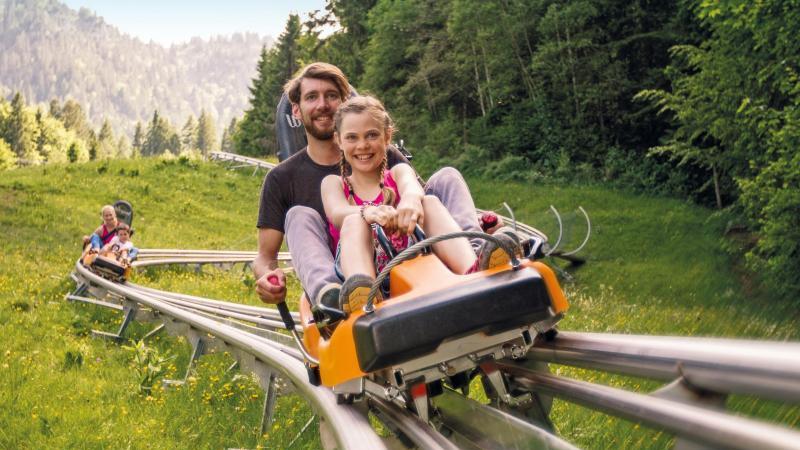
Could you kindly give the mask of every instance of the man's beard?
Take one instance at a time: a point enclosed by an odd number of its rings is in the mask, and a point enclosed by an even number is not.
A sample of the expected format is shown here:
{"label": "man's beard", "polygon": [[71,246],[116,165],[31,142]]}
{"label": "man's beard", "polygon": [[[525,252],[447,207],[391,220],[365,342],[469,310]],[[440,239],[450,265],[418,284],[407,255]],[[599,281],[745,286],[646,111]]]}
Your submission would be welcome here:
{"label": "man's beard", "polygon": [[312,136],[318,140],[329,140],[333,138],[334,130],[321,130],[314,127],[313,123],[304,122],[304,127],[307,132]]}
{"label": "man's beard", "polygon": [[308,134],[321,141],[329,140],[333,138],[334,130],[323,130],[315,127],[314,123],[314,119],[304,112],[302,115],[303,123],[304,127]]}

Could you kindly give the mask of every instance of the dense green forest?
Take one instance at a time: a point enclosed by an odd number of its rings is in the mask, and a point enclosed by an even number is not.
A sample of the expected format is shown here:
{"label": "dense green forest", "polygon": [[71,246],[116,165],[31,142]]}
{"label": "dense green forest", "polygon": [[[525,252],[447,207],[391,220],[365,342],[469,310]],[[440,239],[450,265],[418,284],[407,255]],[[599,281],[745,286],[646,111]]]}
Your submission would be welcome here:
{"label": "dense green forest", "polygon": [[[359,92],[372,92],[385,102],[399,125],[400,135],[425,165],[454,164],[467,173],[503,180],[534,182],[544,179],[610,183],[629,188],[681,197],[722,210],[739,239],[725,241],[736,254],[745,253],[749,266],[765,275],[769,286],[782,295],[795,296],[800,292],[800,78],[800,53],[796,38],[800,30],[800,3],[784,0],[714,2],[710,1],[524,0],[331,0],[305,23],[292,15],[274,47],[261,53],[251,91],[251,103],[233,140],[237,152],[261,156],[275,151],[273,119],[282,84],[303,64],[319,59],[340,65]],[[328,26],[335,26],[334,33],[321,33]]]}

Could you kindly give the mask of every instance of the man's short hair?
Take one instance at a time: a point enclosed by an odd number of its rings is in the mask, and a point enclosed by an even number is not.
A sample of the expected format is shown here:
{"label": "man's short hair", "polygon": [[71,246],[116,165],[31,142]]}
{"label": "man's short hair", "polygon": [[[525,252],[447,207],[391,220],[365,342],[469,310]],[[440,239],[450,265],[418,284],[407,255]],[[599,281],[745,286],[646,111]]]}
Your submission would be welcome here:
{"label": "man's short hair", "polygon": [[336,66],[328,63],[320,62],[316,62],[308,65],[303,68],[290,80],[284,86],[284,90],[291,102],[296,104],[300,102],[300,92],[302,80],[306,78],[326,80],[332,82],[337,88],[343,100],[350,96],[350,86],[348,80],[341,70]]}

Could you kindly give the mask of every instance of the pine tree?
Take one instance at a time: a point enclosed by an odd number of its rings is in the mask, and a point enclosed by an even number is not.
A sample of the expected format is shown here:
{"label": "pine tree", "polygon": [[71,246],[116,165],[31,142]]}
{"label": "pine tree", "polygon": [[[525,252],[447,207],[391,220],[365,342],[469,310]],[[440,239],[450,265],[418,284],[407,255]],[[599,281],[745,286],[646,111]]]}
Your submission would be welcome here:
{"label": "pine tree", "polygon": [[237,120],[234,116],[231,121],[228,127],[224,129],[222,138],[221,143],[221,152],[233,152],[234,150],[233,143],[232,139],[236,132],[237,126]]}
{"label": "pine tree", "polygon": [[190,115],[186,122],[182,128],[181,133],[181,138],[182,150],[186,150],[190,151],[198,148],[197,139],[198,128],[197,127],[197,123],[193,115]]}
{"label": "pine tree", "polygon": [[75,134],[66,130],[61,122],[55,118],[43,113],[41,110],[37,110],[36,121],[37,135],[36,133],[37,152],[45,163],[62,163],[68,161],[67,151],[71,142],[76,139]]}
{"label": "pine tree", "polygon": [[234,145],[236,153],[248,155],[266,155],[269,149],[259,147],[258,142],[268,139],[271,129],[271,125],[274,121],[274,112],[277,105],[273,100],[274,95],[270,91],[267,80],[269,68],[269,52],[263,47],[257,67],[257,77],[253,81],[253,85],[249,88],[251,93],[250,107],[245,113],[237,133],[234,138]]}
{"label": "pine tree", "polygon": [[67,130],[72,130],[82,139],[88,142],[94,133],[88,122],[82,107],[79,103],[71,99],[65,102],[58,117],[62,122]]}
{"label": "pine tree", "polygon": [[60,120],[61,119],[62,109],[61,105],[58,99],[52,99],[49,104],[49,113],[52,117]]}
{"label": "pine tree", "polygon": [[116,141],[109,120],[105,119],[99,132],[97,140],[97,159],[108,159],[117,156]]}
{"label": "pine tree", "polygon": [[198,120],[197,133],[197,146],[203,155],[207,155],[216,149],[216,132],[213,121],[209,115],[207,114],[205,110],[201,110],[201,114]]}
{"label": "pine tree", "polygon": [[142,123],[139,121],[137,121],[135,128],[132,146],[132,156],[138,156],[142,154],[142,150],[145,138]]}
{"label": "pine tree", "polygon": [[68,151],[67,152],[68,161],[71,163],[75,163],[78,159],[78,144],[74,141],[69,147]]}
{"label": "pine tree", "polygon": [[158,110],[155,110],[142,145],[142,156],[153,156],[161,154],[168,149],[169,143],[169,134],[164,119],[159,116]]}
{"label": "pine tree", "polygon": [[175,154],[179,154],[181,144],[180,137],[173,127],[166,119],[159,115],[158,110],[155,110],[144,140],[142,147],[142,156],[154,156],[169,152]]}
{"label": "pine tree", "polygon": [[98,156],[98,150],[99,144],[96,136],[93,131],[88,139],[88,143],[89,151],[88,149],[89,156],[89,160],[96,160]]}
{"label": "pine tree", "polygon": [[19,163],[27,165],[40,163],[41,157],[37,151],[37,146],[35,134],[35,123],[29,115],[25,107],[25,100],[18,91],[13,98],[11,104],[11,112],[7,124],[4,138],[7,140]]}
{"label": "pine tree", "polygon": [[290,15],[285,30],[279,38],[274,48],[268,52],[263,48],[258,65],[258,77],[254,80],[251,89],[250,108],[246,111],[233,138],[236,153],[259,156],[263,156],[275,152],[277,148],[274,129],[276,108],[281,96],[284,83],[290,79],[298,69],[303,55],[301,24],[298,15]]}
{"label": "pine tree", "polygon": [[46,130],[43,121],[43,114],[40,108],[37,108],[35,115],[36,132],[35,136],[37,153],[43,162],[48,162],[48,149],[45,148],[48,140],[48,130]]}
{"label": "pine tree", "polygon": [[119,138],[116,145],[117,149],[117,157],[122,158],[130,158],[132,155],[132,148],[130,142],[125,134],[122,134]]}

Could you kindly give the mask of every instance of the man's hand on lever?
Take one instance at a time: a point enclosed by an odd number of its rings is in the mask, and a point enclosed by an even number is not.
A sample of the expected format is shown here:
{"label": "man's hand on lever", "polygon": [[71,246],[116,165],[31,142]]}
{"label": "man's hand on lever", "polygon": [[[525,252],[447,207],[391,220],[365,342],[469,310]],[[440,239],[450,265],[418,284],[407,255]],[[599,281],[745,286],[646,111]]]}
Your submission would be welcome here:
{"label": "man's hand on lever", "polygon": [[256,282],[256,292],[261,300],[265,303],[270,304],[277,304],[284,301],[287,293],[286,284],[286,277],[282,269],[278,268],[265,272]]}

